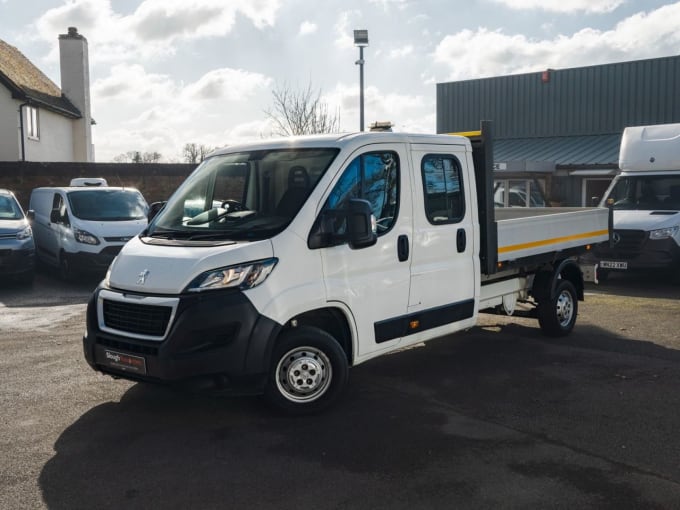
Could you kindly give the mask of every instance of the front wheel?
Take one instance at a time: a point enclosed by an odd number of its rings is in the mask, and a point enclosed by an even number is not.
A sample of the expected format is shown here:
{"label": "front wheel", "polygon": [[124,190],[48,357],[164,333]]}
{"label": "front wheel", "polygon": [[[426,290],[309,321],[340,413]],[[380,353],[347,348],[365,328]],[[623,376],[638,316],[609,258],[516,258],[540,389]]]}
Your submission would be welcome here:
{"label": "front wheel", "polygon": [[317,412],[329,406],[338,399],[347,383],[348,377],[348,363],[346,354],[340,345],[331,335],[320,329],[312,327],[299,327],[286,332],[279,340],[274,350],[265,396],[270,403],[279,409],[292,414],[304,414]]}
{"label": "front wheel", "polygon": [[567,280],[559,280],[554,293],[548,298],[538,304],[538,320],[543,333],[550,336],[559,337],[568,335],[572,330],[575,324],[578,311],[578,300],[576,290],[573,284]]}

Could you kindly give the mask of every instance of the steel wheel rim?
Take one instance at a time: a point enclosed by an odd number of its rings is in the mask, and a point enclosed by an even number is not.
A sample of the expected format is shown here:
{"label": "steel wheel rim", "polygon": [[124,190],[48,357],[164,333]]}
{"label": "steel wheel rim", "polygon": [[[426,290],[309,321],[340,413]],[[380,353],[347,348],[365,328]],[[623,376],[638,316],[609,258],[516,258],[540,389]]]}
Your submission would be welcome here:
{"label": "steel wheel rim", "polygon": [[564,290],[559,294],[556,304],[556,313],[559,324],[563,327],[567,327],[572,319],[574,311],[574,305],[572,296],[570,292]]}
{"label": "steel wheel rim", "polygon": [[281,357],[276,368],[276,384],[280,392],[287,400],[298,403],[311,402],[318,399],[328,390],[332,377],[332,367],[329,357],[321,350],[315,347],[303,346],[294,348]]}

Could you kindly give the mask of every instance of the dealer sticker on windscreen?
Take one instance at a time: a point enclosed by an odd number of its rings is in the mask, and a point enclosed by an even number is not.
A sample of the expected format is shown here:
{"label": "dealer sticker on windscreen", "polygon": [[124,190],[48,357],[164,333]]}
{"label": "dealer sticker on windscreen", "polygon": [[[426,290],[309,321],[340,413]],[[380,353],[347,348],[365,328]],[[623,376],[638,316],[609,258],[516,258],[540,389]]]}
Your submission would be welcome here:
{"label": "dealer sticker on windscreen", "polygon": [[130,355],[108,350],[104,350],[105,361],[104,361],[106,365],[125,371],[141,374],[146,374],[146,366],[145,359],[142,357]]}
{"label": "dealer sticker on windscreen", "polygon": [[600,267],[604,269],[613,269],[626,270],[627,268],[627,262],[625,261],[601,261],[599,264]]}

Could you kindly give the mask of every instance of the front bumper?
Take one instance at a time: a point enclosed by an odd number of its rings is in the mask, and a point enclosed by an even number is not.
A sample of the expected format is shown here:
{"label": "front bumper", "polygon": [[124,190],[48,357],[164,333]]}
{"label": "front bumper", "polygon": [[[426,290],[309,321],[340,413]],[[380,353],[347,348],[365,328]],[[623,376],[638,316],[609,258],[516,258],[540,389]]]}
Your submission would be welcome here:
{"label": "front bumper", "polygon": [[[126,379],[165,383],[176,383],[204,388],[213,388],[234,393],[261,393],[266,382],[273,340],[280,330],[281,325],[261,315],[243,293],[238,291],[218,291],[177,296],[177,305],[163,340],[152,340],[132,337],[136,333],[123,331],[102,331],[100,325],[107,322],[132,330],[131,321],[117,322],[114,316],[98,317],[98,299],[103,287],[100,286],[93,294],[87,308],[87,330],[83,340],[84,355],[91,367],[101,372]],[[131,366],[127,368],[112,362],[111,358],[118,355],[138,361],[142,368]],[[135,316],[135,309],[125,310],[127,317]],[[147,309],[141,308],[141,320],[145,320]],[[145,297],[129,294],[134,300]]]}
{"label": "front bumper", "polygon": [[591,254],[597,263],[602,261],[611,262],[625,262],[628,270],[634,270],[680,268],[680,247],[672,238],[657,240],[650,240],[648,232],[636,231],[617,231],[622,242],[612,245],[605,243],[595,246]]}
{"label": "front bumper", "polygon": [[4,249],[0,246],[0,275],[7,276],[12,276],[24,274],[32,272],[35,266],[35,249],[20,250]]}
{"label": "front bumper", "polygon": [[124,245],[117,245],[115,246],[108,246],[97,252],[88,252],[82,251],[74,253],[70,253],[67,255],[72,268],[77,271],[84,272],[105,272]]}

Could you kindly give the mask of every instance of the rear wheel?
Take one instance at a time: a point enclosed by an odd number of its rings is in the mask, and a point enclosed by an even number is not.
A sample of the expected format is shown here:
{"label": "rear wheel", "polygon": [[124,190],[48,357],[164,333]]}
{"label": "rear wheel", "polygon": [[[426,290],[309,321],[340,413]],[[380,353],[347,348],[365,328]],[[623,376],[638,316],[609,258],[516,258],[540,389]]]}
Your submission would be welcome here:
{"label": "rear wheel", "polygon": [[575,287],[569,280],[558,280],[554,293],[549,293],[549,297],[540,302],[537,309],[539,324],[543,332],[547,335],[555,337],[567,336],[572,330],[575,324],[578,311],[578,299]]}
{"label": "rear wheel", "polygon": [[329,406],[338,399],[347,383],[348,377],[348,362],[344,351],[338,342],[328,333],[320,329],[312,327],[299,327],[286,332],[279,340],[275,348],[265,395],[268,401],[277,408],[292,414],[304,414],[317,412]]}

